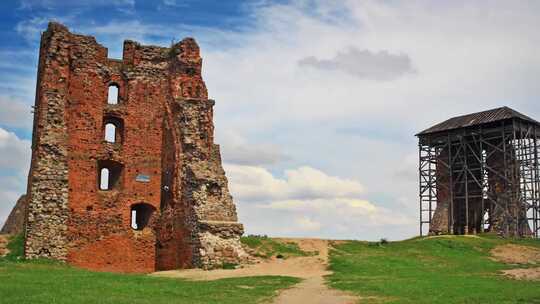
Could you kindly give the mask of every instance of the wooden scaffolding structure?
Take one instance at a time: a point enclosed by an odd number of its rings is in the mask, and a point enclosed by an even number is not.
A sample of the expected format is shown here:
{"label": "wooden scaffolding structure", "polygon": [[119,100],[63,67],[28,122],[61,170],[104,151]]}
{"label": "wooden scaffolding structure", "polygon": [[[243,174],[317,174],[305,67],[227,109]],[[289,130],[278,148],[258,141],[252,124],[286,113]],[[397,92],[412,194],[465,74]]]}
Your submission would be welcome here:
{"label": "wooden scaffolding structure", "polygon": [[427,226],[430,233],[468,234],[472,233],[493,232],[501,235],[521,237],[530,236],[539,237],[540,227],[540,174],[538,161],[540,129],[540,123],[510,108],[504,107],[497,109],[456,117],[434,126],[418,134],[419,142],[419,199],[420,235],[425,235]]}

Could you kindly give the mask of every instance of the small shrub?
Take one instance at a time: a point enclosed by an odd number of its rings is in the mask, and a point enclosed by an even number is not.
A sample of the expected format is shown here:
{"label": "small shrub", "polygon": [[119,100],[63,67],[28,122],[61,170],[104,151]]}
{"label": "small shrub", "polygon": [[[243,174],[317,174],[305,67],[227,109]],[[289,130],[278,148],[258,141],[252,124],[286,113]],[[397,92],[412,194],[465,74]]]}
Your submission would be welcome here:
{"label": "small shrub", "polygon": [[20,235],[12,236],[9,240],[9,241],[7,245],[7,250],[8,248],[9,252],[4,258],[7,260],[13,261],[22,260],[24,259],[24,235],[22,234],[18,234]]}
{"label": "small shrub", "polygon": [[389,241],[385,238],[381,238],[379,241],[375,242],[368,242],[367,245],[370,246],[382,247],[383,246],[389,244]]}
{"label": "small shrub", "polygon": [[222,269],[232,270],[237,268],[238,264],[232,263],[228,263],[226,262],[222,264]]}
{"label": "small shrub", "polygon": [[247,235],[249,236],[241,237],[241,243],[253,249],[254,249],[262,245],[262,237],[254,235]]}

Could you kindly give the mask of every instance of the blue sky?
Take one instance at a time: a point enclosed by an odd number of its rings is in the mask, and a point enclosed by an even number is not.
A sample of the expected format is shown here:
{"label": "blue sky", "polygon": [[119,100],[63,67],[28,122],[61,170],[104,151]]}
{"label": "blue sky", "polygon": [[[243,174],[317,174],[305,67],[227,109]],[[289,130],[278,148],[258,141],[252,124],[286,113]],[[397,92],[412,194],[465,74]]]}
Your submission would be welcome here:
{"label": "blue sky", "polygon": [[[238,31],[246,31],[253,21],[251,11],[254,7],[266,5],[259,1],[199,1],[193,0],[173,1],[54,1],[29,1],[5,1],[0,4],[2,15],[0,22],[0,72],[0,87],[2,94],[21,99],[28,104],[32,102],[34,92],[31,85],[22,82],[35,81],[30,75],[35,75],[37,63],[37,50],[39,46],[39,33],[45,29],[48,21],[53,20],[64,23],[75,31],[79,29],[84,30],[84,34],[95,35],[98,39],[109,34],[91,30],[95,26],[122,24],[153,24],[166,26],[170,24],[175,28],[163,33],[158,31],[145,33],[145,37],[150,43],[167,44],[174,40],[179,40],[186,36],[194,36],[200,28],[212,29],[214,28]],[[29,129],[0,122],[0,126],[15,133],[21,138],[27,139],[31,137]],[[110,57],[121,57],[122,40],[111,41],[110,50]],[[125,29],[117,28],[123,39],[137,38],[135,32],[127,30],[126,36],[121,34]]]}
{"label": "blue sky", "polygon": [[1,2],[0,10],[0,224],[4,221],[19,195],[24,193],[29,162],[31,129],[39,35],[50,19],[62,22],[74,32],[96,36],[98,42],[109,48],[109,57],[120,58],[123,39],[166,46],[187,36],[194,36],[202,48],[204,78],[211,98],[215,99],[216,140],[221,146],[224,164],[240,217],[248,233],[290,236],[373,239],[381,238],[398,239],[414,236],[417,232],[417,144],[414,133],[449,117],[506,105],[533,117],[540,119],[538,75],[540,71],[540,35],[540,3],[536,1],[368,1],[353,0],[213,1],[178,0],[142,1],[137,0],[103,1],[22,0]]}

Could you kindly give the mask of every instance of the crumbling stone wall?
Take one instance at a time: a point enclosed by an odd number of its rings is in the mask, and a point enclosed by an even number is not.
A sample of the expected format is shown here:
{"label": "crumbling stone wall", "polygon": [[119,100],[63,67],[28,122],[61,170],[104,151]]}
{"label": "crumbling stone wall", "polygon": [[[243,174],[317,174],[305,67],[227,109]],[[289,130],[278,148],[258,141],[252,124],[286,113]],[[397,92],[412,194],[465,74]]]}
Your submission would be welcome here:
{"label": "crumbling stone wall", "polygon": [[450,204],[451,197],[450,192],[450,170],[444,165],[448,163],[449,152],[447,148],[443,148],[437,158],[436,185],[437,197],[437,203],[429,228],[429,233],[434,235],[443,234],[448,234],[452,229],[449,224]]}
{"label": "crumbling stone wall", "polygon": [[28,183],[28,208],[26,222],[25,256],[29,258],[44,257],[65,260],[67,256],[67,246],[68,190],[68,172],[67,167],[68,135],[66,114],[68,94],[69,62],[69,36],[63,27],[57,24],[51,24],[48,30],[42,36],[40,50],[34,120],[31,165]]}
{"label": "crumbling stone wall", "polygon": [[[519,198],[520,192],[519,184],[512,184],[506,181],[504,176],[493,174],[488,175],[488,188],[491,196],[496,202],[489,202],[488,206],[490,226],[492,231],[498,234],[506,236],[519,237],[533,235],[528,222],[526,213],[527,207]],[[497,171],[502,172],[506,160],[508,166],[507,175],[509,180],[519,181],[519,169],[516,165],[515,157],[515,153],[509,154],[513,156],[505,160],[505,154],[501,151],[493,147],[501,146],[501,142],[493,142],[491,146],[487,148],[487,152],[490,156],[487,160],[487,165]],[[515,148],[508,141],[505,148],[507,151],[511,151]]]}
{"label": "crumbling stone wall", "polygon": [[[469,169],[467,174],[469,181],[467,191],[469,196],[467,210],[465,199],[465,189],[461,172],[464,161],[463,157],[454,161],[452,177],[446,164],[450,163],[449,158],[448,148],[443,148],[437,157],[436,183],[437,195],[437,204],[430,225],[429,234],[467,234],[484,232],[484,216],[488,214],[489,224],[487,231],[506,236],[518,237],[531,235],[532,233],[526,218],[526,205],[519,200],[520,193],[519,184],[513,185],[505,180],[519,181],[519,169],[516,165],[515,153],[511,153],[505,157],[505,153],[496,147],[502,147],[503,144],[499,138],[491,140],[490,145],[485,146],[485,164],[492,169],[486,169],[487,177],[487,190],[489,198],[493,199],[498,203],[493,203],[491,199],[485,198],[483,207],[482,200],[483,190],[475,181],[485,182],[481,164],[482,152],[479,146],[468,145],[469,153],[466,160]],[[514,148],[510,142],[505,142],[505,151],[513,151]],[[452,155],[458,154],[460,148],[452,147]],[[506,167],[508,178],[500,173],[504,171]],[[453,223],[450,223],[450,215],[453,211]],[[461,178],[460,182],[452,184],[451,180],[455,181]],[[453,199],[450,193],[451,188],[453,192]]]}
{"label": "crumbling stone wall", "polygon": [[25,219],[27,207],[27,202],[26,195],[22,195],[17,201],[16,204],[8,216],[4,225],[0,231],[0,234],[7,234],[16,235],[20,234],[24,232],[25,224]]}
{"label": "crumbling stone wall", "polygon": [[[74,265],[97,270],[132,272],[149,272],[157,270],[192,267],[214,268],[224,263],[239,263],[248,258],[238,241],[244,229],[237,221],[235,206],[228,191],[226,178],[220,160],[219,147],[213,143],[213,101],[208,99],[207,90],[201,75],[202,63],[197,43],[190,37],[169,47],[144,46],[132,41],[125,41],[122,60],[108,59],[106,48],[98,44],[93,37],[74,34],[61,24],[51,23],[42,36],[33,140],[32,164],[29,176],[25,254],[28,258],[43,257],[65,260]],[[105,124],[113,122],[116,127],[116,140],[112,143],[105,140]],[[101,168],[110,169],[110,189],[100,189]],[[146,210],[145,219],[136,221],[148,223],[144,228],[132,229],[134,213]],[[108,87],[118,86],[118,104],[107,104]]]}
{"label": "crumbling stone wall", "polygon": [[189,210],[187,215],[188,225],[192,238],[196,244],[193,248],[192,255],[198,266],[205,268],[211,268],[215,265],[225,262],[232,263],[249,258],[241,247],[239,236],[243,234],[243,226],[237,223],[236,210],[227,187],[227,181],[221,162],[219,147],[213,143],[212,109],[214,102],[210,100],[204,102],[194,99],[187,99],[177,104],[178,121],[180,122],[177,126],[182,139],[182,167],[181,171],[183,194],[182,200],[186,202]]}

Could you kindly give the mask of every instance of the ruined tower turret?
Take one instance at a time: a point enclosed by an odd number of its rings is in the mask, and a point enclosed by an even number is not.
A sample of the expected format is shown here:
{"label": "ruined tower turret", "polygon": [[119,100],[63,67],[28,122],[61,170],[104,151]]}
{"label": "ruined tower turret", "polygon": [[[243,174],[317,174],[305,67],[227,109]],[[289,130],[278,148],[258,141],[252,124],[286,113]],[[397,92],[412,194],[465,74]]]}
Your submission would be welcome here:
{"label": "ruined tower turret", "polygon": [[38,73],[31,164],[28,187],[25,254],[29,258],[43,257],[64,260],[71,264],[97,270],[136,272],[192,267],[212,268],[225,263],[237,263],[247,258],[239,240],[244,228],[237,221],[236,212],[221,163],[219,146],[214,143],[213,109],[214,101],[209,99],[201,74],[202,60],[195,40],[187,38],[169,48],[141,45],[132,41],[125,41],[122,60],[108,59],[106,48],[97,43],[93,37],[74,34],[61,24],[51,23],[42,35]]}

